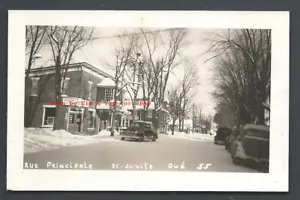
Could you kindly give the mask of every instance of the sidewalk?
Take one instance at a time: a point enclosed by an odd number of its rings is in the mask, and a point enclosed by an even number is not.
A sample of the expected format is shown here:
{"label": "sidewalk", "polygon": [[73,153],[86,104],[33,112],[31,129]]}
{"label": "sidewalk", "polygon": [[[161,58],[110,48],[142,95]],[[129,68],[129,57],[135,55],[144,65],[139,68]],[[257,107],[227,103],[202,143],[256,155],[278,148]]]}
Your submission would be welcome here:
{"label": "sidewalk", "polygon": [[94,135],[75,135],[68,132],[64,130],[59,130],[53,131],[52,128],[24,128],[24,153],[30,153],[47,150],[56,149],[68,146],[86,145],[96,143],[108,141],[118,141],[111,137],[109,131],[102,131],[98,133],[100,134]]}
{"label": "sidewalk", "polygon": [[182,132],[174,131],[174,135],[173,136],[171,131],[168,131],[168,135],[171,137],[184,139],[195,140],[209,141],[213,141],[214,139],[214,135],[205,134],[197,133],[192,133],[188,134],[184,132]]}

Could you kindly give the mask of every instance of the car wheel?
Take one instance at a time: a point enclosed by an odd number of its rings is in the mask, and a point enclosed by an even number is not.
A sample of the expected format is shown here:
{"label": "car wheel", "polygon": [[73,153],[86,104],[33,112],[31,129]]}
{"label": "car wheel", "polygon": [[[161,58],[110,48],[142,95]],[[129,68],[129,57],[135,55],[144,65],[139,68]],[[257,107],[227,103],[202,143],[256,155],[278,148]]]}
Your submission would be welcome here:
{"label": "car wheel", "polygon": [[235,152],[233,148],[231,148],[230,153],[232,158],[234,158],[235,154]]}
{"label": "car wheel", "polygon": [[139,139],[139,143],[140,142],[144,141],[144,137],[140,137]]}
{"label": "car wheel", "polygon": [[234,164],[238,164],[239,163],[239,159],[236,157],[234,157],[233,156],[232,161]]}
{"label": "car wheel", "polygon": [[157,138],[155,137],[157,136],[153,136],[152,139],[153,142],[155,142]]}

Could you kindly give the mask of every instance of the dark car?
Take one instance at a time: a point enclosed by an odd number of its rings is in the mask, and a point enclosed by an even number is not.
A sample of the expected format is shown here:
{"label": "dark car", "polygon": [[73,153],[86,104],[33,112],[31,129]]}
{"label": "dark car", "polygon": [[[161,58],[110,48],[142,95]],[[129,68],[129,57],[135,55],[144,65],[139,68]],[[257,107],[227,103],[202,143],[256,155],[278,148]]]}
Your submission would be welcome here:
{"label": "dark car", "polygon": [[239,128],[235,128],[237,129],[234,129],[230,135],[225,138],[225,149],[229,151],[230,153],[231,151],[231,144],[234,143],[232,142],[236,140],[240,133],[240,129]]}
{"label": "dark car", "polygon": [[216,136],[214,138],[214,143],[217,144],[225,144],[225,141],[226,137],[230,135],[232,131],[230,128],[222,127],[223,128],[218,128],[217,133],[216,131]]}
{"label": "dark car", "polygon": [[241,132],[237,139],[232,143],[231,148],[231,155],[234,163],[254,164],[260,170],[268,170],[269,164],[269,138],[270,136],[269,127],[262,125],[246,124],[241,131]]}
{"label": "dark car", "polygon": [[134,121],[132,125],[125,130],[121,132],[121,140],[127,139],[136,139],[139,141],[144,141],[145,139],[149,139],[155,142],[158,138],[158,134],[153,125],[152,122],[142,121]]}

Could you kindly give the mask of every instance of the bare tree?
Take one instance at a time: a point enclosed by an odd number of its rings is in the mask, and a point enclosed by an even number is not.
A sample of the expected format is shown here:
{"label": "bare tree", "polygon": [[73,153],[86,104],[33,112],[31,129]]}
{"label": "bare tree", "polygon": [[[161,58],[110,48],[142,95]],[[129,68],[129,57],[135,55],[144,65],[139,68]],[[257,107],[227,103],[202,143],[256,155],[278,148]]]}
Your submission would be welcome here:
{"label": "bare tree", "polygon": [[[79,50],[89,43],[93,33],[93,29],[84,27],[76,26],[72,27],[68,26],[50,26],[47,31],[48,36],[54,62],[55,68],[55,96],[56,102],[62,102],[62,95],[63,91],[66,86],[64,81],[66,77],[68,70],[69,65],[71,62],[75,52]],[[60,113],[61,111],[60,105],[56,107],[55,115],[54,130],[62,128],[64,123],[64,118],[59,118],[61,117]]]}
{"label": "bare tree", "polygon": [[[116,59],[116,63],[113,65],[109,65],[114,71],[114,79],[115,83],[114,94],[114,101],[112,113],[112,119],[113,119],[111,127],[111,136],[114,136],[115,122],[117,99],[118,96],[121,92],[119,87],[123,87],[123,85],[119,85],[124,83],[125,87],[131,86],[130,82],[134,82],[136,80],[129,80],[130,76],[128,76],[128,72],[131,65],[136,64],[136,46],[138,41],[138,37],[135,33],[130,36],[125,38],[119,37],[118,39],[120,43],[120,46],[115,48]],[[124,76],[127,75],[127,77]]]}
{"label": "bare tree", "polygon": [[[30,80],[29,75],[31,71],[32,66],[35,60],[37,55],[40,51],[45,43],[46,39],[47,39],[46,34],[47,27],[43,26],[26,26],[26,54],[28,57],[27,67],[25,75],[25,88],[28,88],[29,83],[30,85]],[[27,127],[31,126],[31,122],[33,117],[32,106],[31,101],[30,91],[26,90],[25,91],[25,109],[24,122],[25,127]],[[28,113],[30,116],[27,115]]]}
{"label": "bare tree", "polygon": [[[146,33],[142,28],[141,30],[145,43],[145,49],[146,49],[143,53],[146,59],[149,74],[152,78],[152,80],[148,82],[148,88],[151,88],[148,92],[152,94],[155,110],[154,108],[153,117],[155,128],[159,128],[159,119],[156,119],[156,113],[159,107],[163,105],[164,101],[165,93],[170,74],[173,69],[178,66],[180,62],[179,55],[180,51],[184,46],[186,44],[184,40],[188,32],[184,29],[171,29],[165,32],[160,33],[159,31],[154,32],[150,33]],[[157,55],[157,51],[158,47],[162,47],[164,49],[160,55],[161,56]],[[163,39],[158,40],[159,36]]]}
{"label": "bare tree", "polygon": [[262,104],[267,99],[270,94],[271,46],[271,30],[251,29],[243,29],[241,30],[228,30],[227,34],[216,36],[211,47],[207,52],[215,54],[208,60],[216,58],[214,82],[218,89],[215,92],[215,97],[219,99],[219,101],[226,102],[235,108],[237,124],[252,123],[264,124],[264,109]]}
{"label": "bare tree", "polygon": [[172,118],[172,127],[171,132],[172,130],[172,135],[174,135],[175,123],[176,121],[179,117],[181,113],[181,107],[180,103],[181,99],[179,98],[181,98],[179,90],[179,88],[178,86],[174,88],[172,88],[167,92],[168,96],[169,104],[169,111],[170,115]]}
{"label": "bare tree", "polygon": [[184,119],[186,108],[190,102],[192,98],[195,94],[191,95],[189,95],[189,93],[193,87],[199,85],[198,79],[199,81],[199,76],[198,74],[199,70],[198,66],[194,63],[190,61],[185,61],[184,64],[184,68],[183,77],[181,83],[181,92],[180,97],[181,103],[180,101],[181,107],[181,114],[179,118],[179,123],[180,131],[182,131],[184,127]]}

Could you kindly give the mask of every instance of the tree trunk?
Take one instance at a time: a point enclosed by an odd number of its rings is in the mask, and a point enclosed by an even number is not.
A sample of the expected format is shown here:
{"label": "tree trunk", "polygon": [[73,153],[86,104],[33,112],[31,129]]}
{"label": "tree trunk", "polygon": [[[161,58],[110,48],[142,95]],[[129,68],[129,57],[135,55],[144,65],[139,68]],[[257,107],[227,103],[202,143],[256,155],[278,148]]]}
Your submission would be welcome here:
{"label": "tree trunk", "polygon": [[175,121],[177,120],[173,118],[172,127],[172,135],[174,135]]}
{"label": "tree trunk", "polygon": [[179,119],[179,132],[182,132],[182,120],[180,116]]}
{"label": "tree trunk", "polygon": [[[55,76],[55,96],[56,104],[60,104],[62,102],[61,93],[61,63],[59,55],[58,57],[57,55],[55,67],[56,71]],[[59,130],[61,127],[61,118],[60,120],[61,112],[61,106],[59,106],[57,105],[55,109],[55,119],[54,123],[53,130]]]}
{"label": "tree trunk", "polygon": [[112,113],[112,117],[111,132],[111,136],[114,136],[115,128],[115,122],[116,114],[117,98],[118,82],[117,80],[115,84],[116,84],[114,91],[114,101],[112,106],[113,106]]}
{"label": "tree trunk", "polygon": [[31,112],[32,104],[32,97],[30,95],[30,91],[28,91],[29,85],[29,78],[25,79],[25,100],[24,104],[25,102],[24,111],[24,126],[26,127],[30,127],[31,125],[30,118],[31,120],[32,116],[34,113]]}

